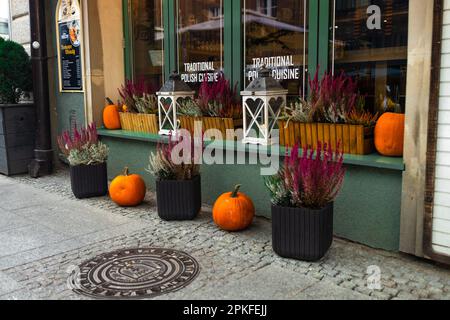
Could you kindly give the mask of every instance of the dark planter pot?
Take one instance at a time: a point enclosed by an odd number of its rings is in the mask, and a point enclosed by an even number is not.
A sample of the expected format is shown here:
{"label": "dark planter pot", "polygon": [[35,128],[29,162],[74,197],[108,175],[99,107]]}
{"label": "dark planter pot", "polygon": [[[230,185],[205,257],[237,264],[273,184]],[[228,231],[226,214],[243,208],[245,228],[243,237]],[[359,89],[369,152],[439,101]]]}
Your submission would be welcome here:
{"label": "dark planter pot", "polygon": [[34,158],[34,152],[36,136],[36,117],[34,104],[24,104],[4,105],[0,104],[0,174],[12,175],[28,173],[28,166]]}
{"label": "dark planter pot", "polygon": [[201,209],[201,179],[199,175],[193,179],[185,181],[157,181],[156,183],[158,215],[162,219],[168,221],[175,221],[192,220],[196,218]]}
{"label": "dark planter pot", "polygon": [[334,206],[332,202],[328,206],[320,210],[314,210],[302,208],[293,208],[272,206],[272,234],[273,248],[276,253],[282,257],[306,261],[317,261],[324,257],[333,242],[333,210]]}
{"label": "dark planter pot", "polygon": [[71,166],[70,169],[71,184],[72,190],[76,198],[81,199],[89,198],[94,197],[99,197],[107,195],[108,191],[107,168],[107,163],[95,165],[89,165]]}

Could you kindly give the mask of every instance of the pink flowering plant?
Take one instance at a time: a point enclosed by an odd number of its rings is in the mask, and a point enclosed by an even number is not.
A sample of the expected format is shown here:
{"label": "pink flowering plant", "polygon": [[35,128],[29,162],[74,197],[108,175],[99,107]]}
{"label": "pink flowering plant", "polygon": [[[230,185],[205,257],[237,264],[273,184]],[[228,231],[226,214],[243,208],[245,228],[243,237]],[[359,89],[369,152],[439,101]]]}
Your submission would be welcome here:
{"label": "pink flowering plant", "polygon": [[91,123],[88,127],[79,129],[75,126],[72,136],[69,131],[63,132],[61,136],[58,137],[58,143],[60,150],[64,156],[66,156],[71,166],[86,165],[94,165],[103,163],[107,161],[109,151],[107,146],[99,141],[98,135],[95,123]]}
{"label": "pink flowering plant", "polygon": [[120,96],[122,100],[121,104],[125,105],[126,107],[124,111],[128,112],[146,114],[156,114],[158,111],[157,102],[157,98],[155,94],[154,95],[155,90],[142,78],[136,81],[126,80],[125,84],[118,89]]}
{"label": "pink flowering plant", "polygon": [[307,123],[314,122],[340,124],[355,123],[359,119],[354,114],[363,112],[365,102],[364,97],[360,95],[358,91],[357,82],[350,77],[342,73],[336,76],[331,73],[325,73],[323,77],[319,80],[319,71],[317,70],[313,79],[309,78],[309,94],[306,100],[300,99],[286,108],[285,112],[282,118],[296,122]]}
{"label": "pink flowering plant", "polygon": [[203,115],[211,117],[234,118],[236,119],[241,117],[242,113],[238,91],[237,84],[233,87],[228,79],[221,73],[217,81],[211,82],[210,83],[206,77],[201,86],[198,95],[197,103]]}
{"label": "pink flowering plant", "polygon": [[277,206],[290,207],[298,207],[314,209],[322,209],[330,203],[334,201],[342,187],[345,174],[345,169],[343,165],[343,153],[340,151],[333,151],[330,145],[323,145],[319,143],[316,150],[305,148],[300,155],[298,144],[292,149],[291,153],[286,155],[284,166],[280,170],[277,175],[267,178],[265,183],[271,195],[272,203]]}
{"label": "pink flowering plant", "polygon": [[191,180],[200,174],[201,155],[204,147],[202,138],[202,142],[195,141],[198,139],[192,139],[190,135],[183,136],[180,136],[180,140],[174,139],[170,136],[168,144],[160,143],[158,145],[156,153],[152,153],[149,158],[149,164],[146,171],[154,175],[159,181],[168,180]]}

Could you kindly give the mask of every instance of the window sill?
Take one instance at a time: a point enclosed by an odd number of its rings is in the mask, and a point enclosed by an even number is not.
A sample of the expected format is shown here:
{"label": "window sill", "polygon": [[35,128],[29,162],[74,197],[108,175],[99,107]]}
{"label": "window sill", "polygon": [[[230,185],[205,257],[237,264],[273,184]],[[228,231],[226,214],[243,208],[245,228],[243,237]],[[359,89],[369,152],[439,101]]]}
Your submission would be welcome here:
{"label": "window sill", "polygon": [[[345,155],[344,160],[344,164],[359,166],[393,170],[400,171],[404,171],[405,169],[403,158],[397,158],[385,157],[375,153],[368,155],[361,156],[355,155]],[[153,134],[138,133],[134,132],[119,130],[113,130],[99,129],[98,131],[100,136],[119,139],[140,141],[144,142],[161,143],[159,142],[165,143],[168,141],[168,137],[161,136]],[[229,150],[252,153],[257,153],[264,147],[253,145],[243,145],[242,143],[229,141],[225,143],[219,141],[216,146],[225,150]],[[269,154],[276,155],[283,155],[287,152],[285,147],[274,150],[268,147]]]}

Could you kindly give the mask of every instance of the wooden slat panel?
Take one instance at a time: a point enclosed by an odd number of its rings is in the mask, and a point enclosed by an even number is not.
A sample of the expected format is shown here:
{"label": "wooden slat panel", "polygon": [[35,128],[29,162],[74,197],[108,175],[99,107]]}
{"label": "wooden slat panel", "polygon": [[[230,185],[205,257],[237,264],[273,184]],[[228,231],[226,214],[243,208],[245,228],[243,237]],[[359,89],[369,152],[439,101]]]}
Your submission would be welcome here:
{"label": "wooden slat panel", "polygon": [[356,126],[356,145],[357,145],[356,149],[356,153],[359,155],[364,155],[364,127],[362,126]]}
{"label": "wooden slat panel", "polygon": [[445,206],[446,207],[450,207],[450,193],[435,192],[435,205]]}
{"label": "wooden slat panel", "polygon": [[338,142],[337,134],[336,130],[336,126],[334,125],[329,125],[330,137],[331,145],[333,149],[333,150],[337,150]]}
{"label": "wooden slat panel", "polygon": [[300,131],[301,145],[303,149],[308,147],[307,139],[307,135],[306,124],[302,123],[300,125]]}
{"label": "wooden slat panel", "polygon": [[353,125],[348,125],[349,129],[349,138],[350,150],[350,154],[356,154],[358,153],[357,142],[357,126]]}
{"label": "wooden slat panel", "polygon": [[444,152],[437,152],[436,155],[436,163],[437,165],[450,166],[450,153]]}
{"label": "wooden slat panel", "polygon": [[450,192],[450,177],[442,177],[442,180],[441,178],[437,178],[435,182],[435,190],[439,192]]}
{"label": "wooden slat panel", "polygon": [[438,139],[437,144],[437,151],[444,152],[450,152],[450,139]]}
{"label": "wooden slat panel", "polygon": [[331,144],[330,139],[330,126],[329,124],[325,124],[323,125],[324,137],[324,142],[328,144],[326,145],[330,145]]}
{"label": "wooden slat panel", "polygon": [[450,234],[443,233],[439,232],[433,232],[433,244],[438,245],[445,247],[449,247],[450,249]]}
{"label": "wooden slat panel", "polygon": [[320,123],[318,123],[317,126],[317,140],[320,141],[320,142],[323,146],[326,142],[324,138],[324,124]]}
{"label": "wooden slat panel", "polygon": [[450,235],[450,220],[439,219],[435,218],[437,219],[433,219],[433,231],[444,233]]}
{"label": "wooden slat panel", "polygon": [[315,149],[317,148],[318,140],[318,134],[317,123],[312,123],[314,124],[311,124],[312,141],[312,145],[313,149]]}
{"label": "wooden slat panel", "polygon": [[434,218],[439,219],[450,220],[450,207],[441,206],[437,205],[434,209],[433,216]]}
{"label": "wooden slat panel", "polygon": [[437,245],[433,245],[433,250],[438,253],[444,255],[450,256],[450,248]]}
{"label": "wooden slat panel", "polygon": [[441,138],[450,138],[450,125],[439,125],[438,128],[438,137]]}

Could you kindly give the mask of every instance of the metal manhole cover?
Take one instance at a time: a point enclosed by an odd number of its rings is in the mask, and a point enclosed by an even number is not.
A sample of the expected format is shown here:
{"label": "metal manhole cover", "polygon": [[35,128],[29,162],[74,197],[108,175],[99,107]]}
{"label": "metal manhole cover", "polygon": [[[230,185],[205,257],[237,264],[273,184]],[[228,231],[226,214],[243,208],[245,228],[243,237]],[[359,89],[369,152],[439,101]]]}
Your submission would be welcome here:
{"label": "metal manhole cover", "polygon": [[197,276],[199,272],[198,262],[188,254],[176,250],[153,248],[145,249],[132,249],[120,250],[104,254],[82,264],[79,268],[71,274],[68,280],[70,285],[74,292],[95,298],[112,299],[135,299],[150,298],[176,291],[189,285]]}

